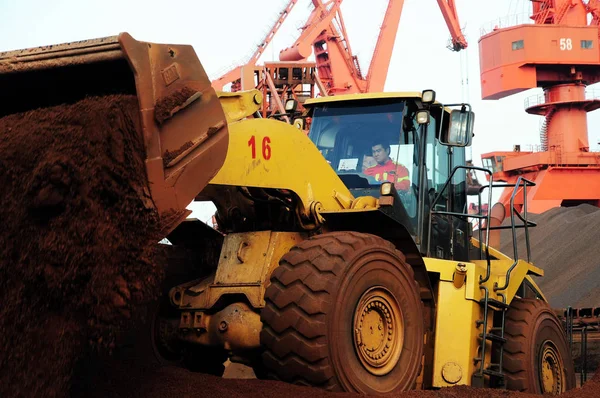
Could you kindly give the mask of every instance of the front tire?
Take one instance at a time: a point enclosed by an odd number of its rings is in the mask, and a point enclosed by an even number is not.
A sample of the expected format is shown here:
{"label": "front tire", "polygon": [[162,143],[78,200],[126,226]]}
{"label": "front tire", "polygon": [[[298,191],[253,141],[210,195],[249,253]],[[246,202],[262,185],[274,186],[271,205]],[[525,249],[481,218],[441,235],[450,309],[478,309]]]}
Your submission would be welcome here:
{"label": "front tire", "polygon": [[263,361],[271,377],[288,382],[320,387],[328,390],[378,394],[408,390],[414,387],[421,368],[424,331],[423,306],[412,268],[406,263],[404,255],[389,242],[373,235],[350,232],[337,232],[320,235],[300,243],[284,255],[271,277],[271,283],[266,292],[266,305],[261,314],[264,327],[261,333],[261,342],[265,349]]}
{"label": "front tire", "polygon": [[508,389],[537,394],[546,394],[556,395],[574,388],[576,384],[573,362],[566,338],[558,319],[546,302],[535,299],[521,299],[515,298],[506,313],[505,336],[508,340],[505,346],[504,355],[504,370]]}

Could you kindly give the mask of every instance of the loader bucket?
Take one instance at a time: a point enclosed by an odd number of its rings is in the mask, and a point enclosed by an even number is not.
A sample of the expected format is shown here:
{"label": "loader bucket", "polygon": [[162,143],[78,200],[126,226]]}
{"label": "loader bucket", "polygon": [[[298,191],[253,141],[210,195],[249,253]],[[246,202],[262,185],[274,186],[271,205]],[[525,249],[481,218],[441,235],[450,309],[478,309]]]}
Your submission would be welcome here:
{"label": "loader bucket", "polygon": [[185,208],[218,171],[224,162],[228,146],[228,131],[224,112],[207,76],[192,47],[188,45],[158,44],[138,41],[126,32],[117,36],[8,52],[0,52],[0,118],[9,114],[57,105],[74,103],[86,97],[119,94],[136,95],[139,108],[139,139],[144,143],[146,171],[151,202],[161,217],[161,225],[165,233],[171,232],[189,213]]}

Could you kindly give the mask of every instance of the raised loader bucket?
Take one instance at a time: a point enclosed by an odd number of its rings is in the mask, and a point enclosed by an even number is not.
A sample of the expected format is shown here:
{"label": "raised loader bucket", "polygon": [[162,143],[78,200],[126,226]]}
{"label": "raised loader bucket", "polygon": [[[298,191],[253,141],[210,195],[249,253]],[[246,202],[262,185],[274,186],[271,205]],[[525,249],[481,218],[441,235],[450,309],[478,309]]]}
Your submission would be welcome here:
{"label": "raised loader bucket", "polygon": [[224,113],[217,96],[192,46],[149,43],[138,41],[126,32],[118,36],[0,53],[0,118],[9,114],[62,104],[71,104],[88,97],[115,94],[137,95],[139,110],[139,139],[143,141],[148,184],[144,189],[161,216],[161,226],[167,234],[190,213],[185,208],[219,170],[225,159],[228,147],[228,131]]}

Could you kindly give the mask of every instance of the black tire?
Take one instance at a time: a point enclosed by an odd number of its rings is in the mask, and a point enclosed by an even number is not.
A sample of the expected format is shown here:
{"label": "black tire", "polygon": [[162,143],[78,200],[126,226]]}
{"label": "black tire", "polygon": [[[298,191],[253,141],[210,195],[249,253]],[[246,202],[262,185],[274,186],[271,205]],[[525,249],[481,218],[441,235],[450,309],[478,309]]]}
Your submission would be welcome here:
{"label": "black tire", "polygon": [[[507,341],[504,352],[503,366],[507,383],[507,389],[537,394],[549,393],[554,395],[570,390],[576,386],[576,382],[573,362],[564,331],[560,322],[546,302],[535,299],[521,299],[515,298],[506,313],[505,334]],[[544,376],[548,376],[544,382]]]}
{"label": "black tire", "polygon": [[333,391],[344,391],[374,394],[403,391],[414,387],[422,365],[424,328],[423,306],[412,268],[406,263],[404,255],[389,242],[376,236],[352,232],[336,232],[316,236],[300,243],[282,257],[279,267],[274,270],[265,294],[266,305],[261,314],[262,321],[261,342],[264,348],[263,362],[271,377],[287,382],[318,387]]}
{"label": "black tire", "polygon": [[[180,311],[171,305],[169,297],[169,290],[174,286],[203,277],[212,268],[215,244],[207,239],[195,246],[206,249],[202,252],[193,250],[186,246],[184,241],[181,246],[161,246],[165,257],[165,277],[161,285],[161,295],[148,309],[149,326],[147,328],[154,358],[161,366],[174,366],[186,368],[191,371],[218,376],[222,376],[225,370],[224,363],[227,359],[227,354],[222,348],[208,347],[182,342],[177,337],[178,328],[180,320]],[[187,227],[193,227],[191,222]]]}
{"label": "black tire", "polygon": [[182,361],[182,345],[176,338],[176,334],[179,321],[179,315],[171,306],[167,296],[162,296],[155,302],[149,306],[150,325],[148,329],[150,334],[150,340],[153,353],[156,360],[160,365],[171,366],[183,366]]}

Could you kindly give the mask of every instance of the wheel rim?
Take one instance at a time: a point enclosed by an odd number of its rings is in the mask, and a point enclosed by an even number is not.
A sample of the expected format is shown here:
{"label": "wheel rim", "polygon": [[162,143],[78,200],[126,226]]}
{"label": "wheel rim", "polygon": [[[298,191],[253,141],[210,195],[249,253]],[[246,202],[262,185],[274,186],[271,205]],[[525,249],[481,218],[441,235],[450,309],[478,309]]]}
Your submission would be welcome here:
{"label": "wheel rim", "polygon": [[403,345],[404,333],[404,325],[402,311],[397,301],[389,291],[382,287],[373,287],[364,293],[359,301],[354,314],[354,345],[361,363],[367,371],[374,375],[381,376],[387,374],[395,367],[399,360]]}
{"label": "wheel rim", "polygon": [[559,352],[556,347],[551,341],[547,340],[542,345],[540,352],[540,359],[539,364],[540,368],[540,382],[542,389],[542,393],[559,394],[565,391],[565,387],[564,383],[565,377],[565,370],[563,362]]}

